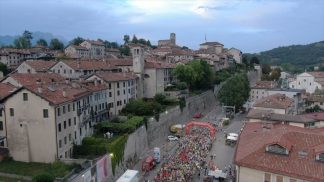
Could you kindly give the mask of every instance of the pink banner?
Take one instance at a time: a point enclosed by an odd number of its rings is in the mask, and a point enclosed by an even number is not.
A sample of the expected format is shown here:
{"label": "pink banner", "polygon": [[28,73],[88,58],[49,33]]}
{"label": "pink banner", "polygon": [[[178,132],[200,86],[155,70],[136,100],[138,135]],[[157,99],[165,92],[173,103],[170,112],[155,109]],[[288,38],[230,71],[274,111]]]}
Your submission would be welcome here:
{"label": "pink banner", "polygon": [[96,165],[97,177],[97,181],[100,182],[106,182],[108,177],[108,156],[106,155],[101,158],[101,159],[97,161]]}

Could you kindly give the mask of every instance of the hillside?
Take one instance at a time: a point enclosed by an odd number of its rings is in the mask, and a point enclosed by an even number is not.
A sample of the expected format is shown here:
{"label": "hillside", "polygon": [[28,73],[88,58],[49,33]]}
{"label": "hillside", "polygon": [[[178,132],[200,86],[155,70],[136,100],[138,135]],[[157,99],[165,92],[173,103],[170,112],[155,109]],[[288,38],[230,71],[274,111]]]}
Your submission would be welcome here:
{"label": "hillside", "polygon": [[275,48],[271,50],[265,51],[258,54],[248,54],[249,58],[251,56],[256,56],[260,59],[261,63],[268,63],[274,65],[280,65],[286,63],[290,64],[295,65],[298,67],[307,67],[324,63],[324,41],[320,41],[322,42],[318,42],[306,45],[294,45],[282,47]]}
{"label": "hillside", "polygon": [[[54,35],[50,33],[46,33],[37,31],[33,32],[32,33],[33,39],[31,41],[32,45],[35,45],[38,40],[41,39],[45,39],[49,45],[51,39],[56,38],[57,38],[61,41],[66,45],[68,41],[64,38],[63,37]],[[13,45],[13,41],[17,38],[19,37],[19,35],[13,36],[6,35],[4,36],[0,35],[0,46],[7,45]]]}

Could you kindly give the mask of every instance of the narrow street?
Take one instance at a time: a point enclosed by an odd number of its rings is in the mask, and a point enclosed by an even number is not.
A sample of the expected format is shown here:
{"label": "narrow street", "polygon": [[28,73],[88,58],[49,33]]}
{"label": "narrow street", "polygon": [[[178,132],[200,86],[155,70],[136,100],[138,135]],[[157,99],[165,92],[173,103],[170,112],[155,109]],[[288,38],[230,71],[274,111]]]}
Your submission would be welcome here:
{"label": "narrow street", "polygon": [[[233,159],[235,151],[235,146],[230,146],[225,144],[224,132],[231,133],[229,132],[239,133],[243,125],[243,121],[245,117],[245,114],[237,114],[231,121],[229,125],[221,129],[220,130],[221,126],[216,133],[216,139],[213,143],[212,147],[206,160],[209,162],[211,160],[211,156],[217,156],[213,158],[213,163],[220,169],[225,169],[229,166],[233,164]],[[145,178],[152,180],[164,162],[166,162],[168,158],[174,154],[178,146],[178,142],[174,141],[168,142],[166,138],[165,140],[166,141],[159,146],[161,151],[161,163],[159,164],[152,170],[146,174],[141,171],[141,166],[142,160],[134,167],[141,172],[141,180],[139,181],[144,181]],[[222,108],[217,104],[210,112],[206,113],[202,113],[203,117],[199,119],[193,119],[191,120],[206,122],[210,122],[214,123],[218,125],[220,121],[225,115],[225,113],[222,113]],[[203,174],[199,178],[198,175],[194,177],[194,182],[199,182],[203,181]],[[153,148],[145,152],[145,156],[152,155],[153,153]],[[234,166],[231,167],[234,168]]]}

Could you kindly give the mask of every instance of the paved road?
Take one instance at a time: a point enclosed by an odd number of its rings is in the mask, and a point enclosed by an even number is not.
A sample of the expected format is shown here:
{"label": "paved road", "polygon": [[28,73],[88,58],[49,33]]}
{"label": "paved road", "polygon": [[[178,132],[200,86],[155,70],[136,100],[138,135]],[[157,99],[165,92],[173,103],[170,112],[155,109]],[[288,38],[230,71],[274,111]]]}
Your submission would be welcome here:
{"label": "paved road", "polygon": [[[233,159],[235,151],[235,146],[231,146],[225,145],[225,141],[224,132],[230,132],[239,133],[240,130],[243,124],[242,120],[243,121],[245,117],[245,114],[239,114],[234,117],[234,119],[230,122],[229,126],[223,128],[222,131],[218,131],[216,134],[216,139],[213,144],[213,146],[207,159],[207,161],[211,160],[210,155],[216,155],[216,158],[213,159],[214,164],[220,169],[224,169],[233,163]],[[177,147],[178,147],[177,142],[169,142],[168,143],[166,139],[165,142],[160,144],[161,154],[162,161],[161,164],[157,165],[154,170],[150,171],[147,176],[151,181],[156,174],[156,173],[160,168],[164,160],[169,156],[174,154]],[[226,115],[222,111],[221,107],[217,104],[211,111],[207,113],[203,113],[205,117],[198,119],[194,119],[198,121],[208,122],[212,122],[218,124],[216,121],[220,122],[218,121]],[[199,178],[197,174],[193,181],[196,182],[202,182],[203,174]],[[153,154],[153,149],[147,151],[145,155],[149,155]],[[140,162],[135,168],[140,171]],[[145,180],[144,179],[144,173],[142,173],[142,177],[141,181]]]}

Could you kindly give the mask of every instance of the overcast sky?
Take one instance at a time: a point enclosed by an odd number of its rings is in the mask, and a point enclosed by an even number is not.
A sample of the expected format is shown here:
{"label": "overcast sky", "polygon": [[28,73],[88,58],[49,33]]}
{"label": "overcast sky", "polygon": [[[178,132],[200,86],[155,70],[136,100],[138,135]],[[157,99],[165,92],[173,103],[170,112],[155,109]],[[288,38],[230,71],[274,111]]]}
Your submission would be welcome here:
{"label": "overcast sky", "polygon": [[0,0],[0,35],[15,35],[20,34],[25,30],[47,32],[65,37],[68,41],[77,36],[93,39],[99,38],[122,43],[123,35],[127,34],[131,35],[135,34],[139,37],[149,39],[154,43],[161,39],[168,39],[170,31],[176,33],[178,45],[185,46],[196,49],[205,41],[205,34],[208,41],[217,41],[223,43],[227,48],[234,47],[238,48],[245,52],[257,52],[281,46],[295,44],[304,44],[324,40],[324,0]]}

